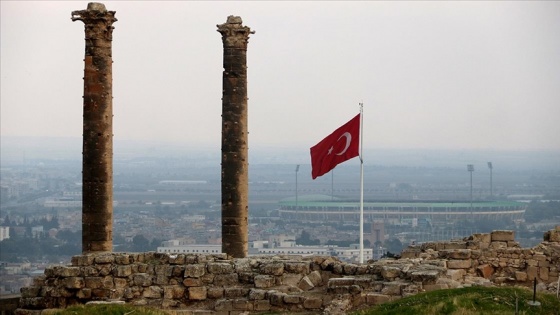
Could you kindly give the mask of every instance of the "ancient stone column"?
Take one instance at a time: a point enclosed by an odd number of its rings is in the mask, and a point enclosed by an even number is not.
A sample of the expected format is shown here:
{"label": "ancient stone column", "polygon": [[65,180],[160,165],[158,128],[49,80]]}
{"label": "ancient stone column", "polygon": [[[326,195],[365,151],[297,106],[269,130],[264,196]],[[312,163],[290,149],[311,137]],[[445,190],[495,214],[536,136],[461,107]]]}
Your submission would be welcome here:
{"label": "ancient stone column", "polygon": [[223,62],[222,134],[221,181],[222,203],[222,251],[236,258],[247,257],[248,253],[248,130],[247,89],[247,77],[246,54],[249,35],[255,33],[250,28],[242,25],[242,18],[234,16],[229,16],[226,23],[217,26],[219,31],[222,35],[224,53]]}
{"label": "ancient stone column", "polygon": [[82,253],[112,251],[113,183],[113,144],[112,121],[113,117],[112,106],[112,24],[117,20],[114,16],[116,11],[107,11],[104,5],[100,3],[89,3],[86,10],[72,11],[72,21],[78,20],[85,23],[85,57],[83,111],[83,145],[82,180]]}

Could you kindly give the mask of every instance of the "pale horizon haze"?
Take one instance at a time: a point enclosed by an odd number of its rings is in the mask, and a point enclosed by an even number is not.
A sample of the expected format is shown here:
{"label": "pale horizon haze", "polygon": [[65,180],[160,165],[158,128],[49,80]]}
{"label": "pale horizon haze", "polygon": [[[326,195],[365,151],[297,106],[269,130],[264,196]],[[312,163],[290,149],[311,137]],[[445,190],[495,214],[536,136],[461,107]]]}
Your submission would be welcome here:
{"label": "pale horizon haze", "polygon": [[[359,102],[364,104],[364,149],[407,149],[560,151],[560,1],[300,1],[102,1],[108,10],[116,11],[113,36],[113,131],[115,140],[162,141],[193,147],[220,148],[223,45],[216,25],[224,23],[229,15],[241,16],[244,24],[256,32],[250,36],[247,53],[249,112],[249,149],[288,148],[304,152],[359,112]],[[1,136],[6,137],[82,137],[84,23],[71,21],[71,11],[87,9],[87,1],[7,1],[1,0]]]}

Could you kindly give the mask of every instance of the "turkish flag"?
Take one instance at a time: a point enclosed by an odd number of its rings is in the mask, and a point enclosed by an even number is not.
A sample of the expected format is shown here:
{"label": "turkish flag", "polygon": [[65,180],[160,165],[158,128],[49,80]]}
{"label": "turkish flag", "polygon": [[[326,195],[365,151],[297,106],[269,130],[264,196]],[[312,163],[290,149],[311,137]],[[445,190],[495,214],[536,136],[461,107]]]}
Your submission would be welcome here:
{"label": "turkish flag", "polygon": [[355,157],[359,155],[360,113],[345,124],[326,137],[316,145],[310,148],[312,169],[312,178],[314,179],[327,173],[339,164]]}

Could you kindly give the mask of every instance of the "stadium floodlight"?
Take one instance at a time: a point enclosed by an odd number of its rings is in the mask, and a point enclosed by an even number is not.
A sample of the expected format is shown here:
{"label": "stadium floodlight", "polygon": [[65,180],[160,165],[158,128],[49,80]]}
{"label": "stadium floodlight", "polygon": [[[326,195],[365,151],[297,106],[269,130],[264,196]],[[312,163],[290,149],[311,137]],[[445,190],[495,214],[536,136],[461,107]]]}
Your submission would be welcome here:
{"label": "stadium floodlight", "polygon": [[301,165],[297,165],[295,171],[295,180],[296,188],[295,186],[296,200],[296,210],[297,212],[298,202],[298,173],[300,166]]}
{"label": "stadium floodlight", "polygon": [[492,181],[492,173],[493,167],[492,162],[487,162],[489,170],[490,170],[490,196],[491,200],[493,198]]}
{"label": "stadium floodlight", "polygon": [[470,174],[470,201],[471,217],[472,215],[472,210],[473,212],[472,203],[473,196],[472,181],[472,174],[474,171],[474,165],[470,164],[468,164],[467,167],[467,169]]}

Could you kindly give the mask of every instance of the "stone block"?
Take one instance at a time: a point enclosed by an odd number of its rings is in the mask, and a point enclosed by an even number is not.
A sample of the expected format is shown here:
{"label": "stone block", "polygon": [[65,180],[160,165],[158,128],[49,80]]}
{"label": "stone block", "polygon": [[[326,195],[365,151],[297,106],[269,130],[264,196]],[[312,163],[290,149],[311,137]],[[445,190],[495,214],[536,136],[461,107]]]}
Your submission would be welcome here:
{"label": "stone block", "polygon": [[100,288],[104,287],[103,286],[103,277],[85,277],[85,287],[93,289]]}
{"label": "stone block", "polygon": [[164,299],[180,299],[184,296],[185,292],[185,288],[181,286],[177,285],[169,285],[163,287],[163,295]]}
{"label": "stone block", "polygon": [[394,296],[401,295],[401,289],[403,285],[402,283],[396,282],[385,282],[383,287],[381,291],[381,294]]}
{"label": "stone block", "polygon": [[138,286],[147,287],[151,285],[152,285],[152,276],[146,273],[139,273],[134,275],[133,276],[133,283]]}
{"label": "stone block", "polygon": [[540,267],[539,270],[539,278],[544,281],[548,281],[549,279],[549,268],[547,267]]}
{"label": "stone block", "polygon": [[449,253],[448,257],[452,259],[470,259],[471,257],[471,250],[469,249],[456,249],[458,250],[453,250],[450,252]]}
{"label": "stone block", "polygon": [[78,290],[76,294],[76,297],[80,299],[90,299],[92,295],[91,289],[87,288],[83,288],[79,290]]}
{"label": "stone block", "polygon": [[343,274],[346,275],[353,275],[355,274],[357,269],[357,265],[349,263],[343,265]]}
{"label": "stone block", "polygon": [[323,280],[320,272],[318,271],[313,271],[307,275],[308,278],[314,286],[320,286],[323,282]]}
{"label": "stone block", "polygon": [[84,287],[85,285],[84,279],[81,277],[70,277],[66,278],[63,278],[63,284],[65,288],[72,289],[79,289]]}
{"label": "stone block", "polygon": [[299,304],[302,298],[298,295],[285,295],[283,299],[285,304]]}
{"label": "stone block", "polygon": [[306,276],[301,279],[297,286],[300,289],[304,291],[307,291],[312,289],[315,287],[308,277]]}
{"label": "stone block", "polygon": [[494,272],[494,268],[490,265],[488,264],[485,264],[478,266],[476,269],[478,275],[486,279],[488,279],[492,276]]}
{"label": "stone block", "polygon": [[310,271],[310,264],[307,262],[288,262],[284,263],[284,268],[286,272],[300,274],[305,275],[309,273]]}
{"label": "stone block", "polygon": [[284,273],[281,277],[281,283],[284,285],[292,286],[293,287],[297,287],[299,283],[303,277],[303,275],[301,274]]}
{"label": "stone block", "polygon": [[490,243],[491,241],[491,237],[489,233],[474,233],[468,238],[476,242],[486,243]]}
{"label": "stone block", "polygon": [[199,287],[190,287],[186,290],[188,290],[188,296],[189,300],[205,300],[207,297],[207,287],[203,286]]}
{"label": "stone block", "polygon": [[541,254],[535,254],[533,257],[534,260],[539,261],[546,261],[547,257],[545,255]]}
{"label": "stone block", "polygon": [[492,249],[496,250],[503,249],[507,248],[507,242],[499,241],[494,241],[490,244],[489,248]]}
{"label": "stone block", "polygon": [[533,281],[537,276],[538,278],[538,267],[534,266],[528,266],[526,270],[527,276],[529,281]]}
{"label": "stone block", "polygon": [[71,259],[71,264],[74,266],[89,266],[93,264],[94,262],[94,256],[91,255],[91,254],[87,254],[85,255],[81,255],[73,256]]}
{"label": "stone block", "polygon": [[544,241],[551,242],[560,242],[560,230],[558,227],[555,229],[551,230],[544,233]]}
{"label": "stone block", "polygon": [[113,255],[110,253],[107,254],[103,253],[105,254],[100,254],[94,258],[94,263],[97,264],[110,264],[114,263],[115,259]]}
{"label": "stone block", "polygon": [[38,297],[41,290],[41,288],[40,287],[30,286],[28,287],[22,287],[20,290],[22,299],[23,298],[31,298]]}
{"label": "stone block", "polygon": [[332,269],[336,261],[334,258],[330,257],[324,259],[322,263],[320,265],[322,270],[327,270]]}
{"label": "stone block", "polygon": [[248,299],[251,300],[264,300],[266,297],[266,293],[267,291],[260,289],[255,289],[253,288],[249,290],[248,295]]}
{"label": "stone block", "polygon": [[220,299],[224,297],[224,288],[220,287],[207,287],[207,298],[212,299]]}
{"label": "stone block", "polygon": [[114,256],[115,262],[118,265],[128,265],[131,263],[131,259],[130,255],[126,254],[117,254]]}
{"label": "stone block", "polygon": [[548,267],[550,266],[550,262],[547,260],[542,260],[544,261],[539,261],[538,264],[539,267]]}
{"label": "stone block", "polygon": [[391,297],[391,296],[383,294],[373,293],[369,293],[367,294],[366,295],[366,303],[370,305],[376,305],[388,302],[392,300]]}
{"label": "stone block", "polygon": [[234,299],[232,302],[232,306],[234,310],[251,311],[254,309],[254,303],[249,301],[245,299]]}
{"label": "stone block", "polygon": [[426,283],[435,283],[442,273],[442,270],[419,270],[409,273],[411,281],[415,282]]}
{"label": "stone block", "polygon": [[421,252],[418,250],[417,249],[413,250],[408,249],[404,249],[401,253],[401,258],[406,259],[416,258],[420,256]]}
{"label": "stone block", "polygon": [[81,276],[81,269],[78,267],[72,267],[56,266],[53,268],[55,275],[55,276],[62,277],[77,277]]}
{"label": "stone block", "polygon": [[269,311],[271,308],[270,301],[268,300],[255,300],[253,303],[253,310],[256,311]]}
{"label": "stone block", "polygon": [[307,299],[306,297],[303,303],[303,307],[306,309],[319,309],[322,307],[322,303],[323,303],[322,299],[317,297],[308,297]]}
{"label": "stone block", "polygon": [[43,273],[43,275],[39,275],[33,278],[33,286],[44,286],[46,281],[46,277]]}
{"label": "stone block", "polygon": [[456,281],[451,279],[445,278],[439,278],[436,283],[437,284],[445,284],[451,289],[462,287],[462,281]]}
{"label": "stone block", "polygon": [[472,264],[472,263],[471,259],[468,259],[464,260],[448,260],[447,263],[447,268],[450,269],[466,269],[471,268]]}
{"label": "stone block", "polygon": [[447,277],[452,280],[457,281],[458,281],[462,280],[466,273],[464,269],[448,269],[446,272]]}
{"label": "stone block", "polygon": [[284,263],[280,262],[269,262],[261,265],[259,269],[260,273],[264,275],[270,275],[279,276],[283,274],[284,272]]}
{"label": "stone block", "polygon": [[254,278],[255,274],[252,272],[238,272],[239,282],[243,284],[254,284]]}
{"label": "stone block", "polygon": [[234,273],[232,274],[216,274],[213,280],[213,284],[216,286],[221,286],[225,287],[228,286],[237,285],[239,282],[238,275]]}
{"label": "stone block", "polygon": [[354,284],[354,278],[352,277],[347,277],[343,278],[332,278],[328,280],[327,288],[333,288],[343,286],[349,286]]}
{"label": "stone block", "polygon": [[232,300],[225,299],[221,299],[216,301],[214,308],[217,311],[232,311],[233,309]]}
{"label": "stone block", "polygon": [[491,242],[499,241],[501,242],[514,241],[514,231],[504,230],[495,230],[491,232]]}
{"label": "stone block", "polygon": [[[214,279],[216,276],[217,275],[207,273],[201,277],[200,278],[203,283],[208,284],[212,284],[214,283]],[[233,274],[234,276],[236,275],[234,274]]]}
{"label": "stone block", "polygon": [[[190,264],[192,265],[187,265],[185,266],[184,277],[188,277],[197,278],[201,277],[205,274],[206,270],[206,266],[203,264]],[[213,266],[213,270],[215,271],[220,268]],[[219,273],[217,272],[211,272],[214,273]]]}
{"label": "stone block", "polygon": [[384,279],[391,280],[399,276],[401,271],[401,269],[397,267],[391,266],[382,266],[381,273],[381,275]]}
{"label": "stone block", "polygon": [[114,270],[113,275],[117,277],[127,277],[131,275],[132,273],[132,267],[129,265],[118,265]]}
{"label": "stone block", "polygon": [[162,298],[163,294],[163,289],[159,286],[150,286],[146,288],[144,288],[142,295],[145,298],[154,299],[158,299]]}
{"label": "stone block", "polygon": [[207,264],[207,269],[209,273],[216,274],[230,274],[234,272],[234,270],[233,265],[229,263],[219,262],[211,262]]}
{"label": "stone block", "polygon": [[169,258],[169,264],[174,265],[181,265],[185,264],[185,255],[183,254],[178,254],[176,255],[170,255]]}
{"label": "stone block", "polygon": [[199,278],[185,278],[182,283],[186,287],[195,287],[202,286],[203,284],[202,280]]}
{"label": "stone block", "polygon": [[244,297],[247,295],[248,295],[249,290],[248,288],[238,287],[226,287],[228,288],[224,288],[224,297],[227,298],[235,298]]}
{"label": "stone block", "polygon": [[283,304],[284,298],[287,294],[280,292],[273,292],[269,294],[269,300],[271,305],[274,306],[282,306]]}
{"label": "stone block", "polygon": [[256,289],[257,288],[267,288],[271,287],[275,285],[275,279],[273,276],[267,275],[256,275],[254,279]]}
{"label": "stone block", "polygon": [[114,278],[113,280],[115,288],[119,289],[124,288],[128,286],[128,283],[126,279],[120,278]]}

